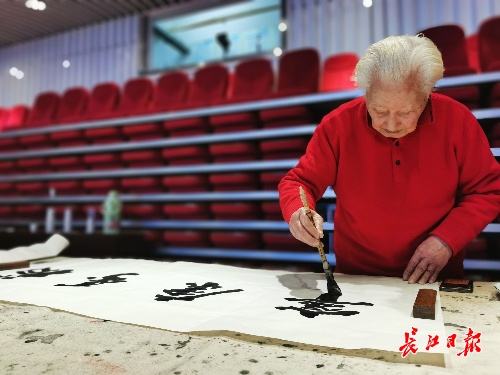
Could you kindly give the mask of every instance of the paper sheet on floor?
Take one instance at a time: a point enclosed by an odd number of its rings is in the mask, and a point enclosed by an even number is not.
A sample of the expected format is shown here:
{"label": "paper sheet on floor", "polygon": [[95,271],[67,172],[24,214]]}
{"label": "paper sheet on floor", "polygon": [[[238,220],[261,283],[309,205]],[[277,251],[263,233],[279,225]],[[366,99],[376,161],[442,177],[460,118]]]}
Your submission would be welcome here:
{"label": "paper sheet on floor", "polygon": [[69,240],[58,234],[54,234],[44,243],[40,243],[27,246],[19,247],[9,250],[0,250],[0,264],[32,260],[58,256],[69,244]]}
{"label": "paper sheet on floor", "polygon": [[[404,343],[413,340],[424,353],[430,337],[439,336],[441,344],[428,348],[428,353],[447,353],[445,333],[438,292],[435,320],[412,318],[412,307],[420,285],[411,285],[397,278],[339,275],[335,276],[343,294],[335,304],[318,301],[317,297],[326,291],[326,281],[323,273],[299,273],[184,262],[161,262],[125,259],[70,259],[57,262],[34,265],[29,269],[0,271],[0,300],[46,306],[92,317],[183,332],[198,331],[225,330],[315,345],[350,349],[369,348],[398,352]],[[437,290],[437,284],[424,286]]]}

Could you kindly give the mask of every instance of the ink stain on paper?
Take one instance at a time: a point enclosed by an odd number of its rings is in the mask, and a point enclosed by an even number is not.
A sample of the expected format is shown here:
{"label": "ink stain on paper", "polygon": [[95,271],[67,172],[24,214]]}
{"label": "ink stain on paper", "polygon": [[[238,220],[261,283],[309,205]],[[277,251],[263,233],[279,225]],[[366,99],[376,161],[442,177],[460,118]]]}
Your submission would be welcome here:
{"label": "ink stain on paper", "polygon": [[133,275],[140,275],[137,273],[123,273],[121,274],[117,274],[113,275],[105,276],[100,279],[96,279],[96,277],[86,277],[89,281],[78,284],[57,284],[54,286],[62,286],[83,287],[88,287],[96,285],[109,284],[128,282],[126,278],[120,276],[128,275],[126,276]]}
{"label": "ink stain on paper", "polygon": [[25,339],[25,343],[31,343],[39,341],[42,343],[47,344],[51,344],[58,338],[64,336],[63,334],[52,334],[54,335],[40,336],[26,336]]}
{"label": "ink stain on paper", "polygon": [[164,289],[163,292],[169,295],[167,296],[159,294],[155,296],[155,301],[166,301],[166,302],[174,300],[192,301],[197,298],[209,296],[226,293],[242,292],[242,289],[224,290],[210,291],[214,290],[223,288],[217,283],[211,282],[207,282],[202,285],[197,285],[197,283],[186,283],[187,287],[183,289]]}
{"label": "ink stain on paper", "polygon": [[185,347],[191,340],[192,339],[190,335],[188,338],[188,340],[184,341],[178,341],[178,347],[177,345],[176,350],[179,349],[181,349]]}

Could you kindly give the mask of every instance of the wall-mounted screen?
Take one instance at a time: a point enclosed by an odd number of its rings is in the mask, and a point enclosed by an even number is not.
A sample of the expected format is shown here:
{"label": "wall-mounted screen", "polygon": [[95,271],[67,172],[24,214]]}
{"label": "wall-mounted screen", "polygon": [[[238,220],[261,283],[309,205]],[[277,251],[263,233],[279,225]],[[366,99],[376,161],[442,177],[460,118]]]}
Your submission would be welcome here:
{"label": "wall-mounted screen", "polygon": [[158,71],[190,67],[213,62],[238,59],[258,55],[271,53],[275,48],[283,48],[283,33],[279,30],[278,26],[282,20],[282,9],[281,0],[250,0],[199,11],[191,11],[187,14],[151,19],[149,32],[148,71]]}

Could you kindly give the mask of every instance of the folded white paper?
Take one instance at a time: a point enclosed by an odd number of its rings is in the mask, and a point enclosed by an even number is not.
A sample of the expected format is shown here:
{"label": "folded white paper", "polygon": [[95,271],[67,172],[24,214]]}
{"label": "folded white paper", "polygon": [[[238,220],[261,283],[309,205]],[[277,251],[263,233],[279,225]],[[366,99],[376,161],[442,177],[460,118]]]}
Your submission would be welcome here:
{"label": "folded white paper", "polygon": [[29,246],[19,247],[9,250],[0,251],[0,263],[8,263],[39,259],[57,256],[69,245],[69,240],[58,234],[54,234],[44,243],[36,244]]}

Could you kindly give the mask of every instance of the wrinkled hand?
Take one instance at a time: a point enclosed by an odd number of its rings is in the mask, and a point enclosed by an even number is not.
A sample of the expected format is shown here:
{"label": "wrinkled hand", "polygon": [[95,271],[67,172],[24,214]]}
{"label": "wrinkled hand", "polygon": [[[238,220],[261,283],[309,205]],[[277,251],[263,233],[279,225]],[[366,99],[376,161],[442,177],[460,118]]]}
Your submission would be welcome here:
{"label": "wrinkled hand", "polygon": [[302,207],[293,213],[290,219],[289,224],[290,231],[295,238],[302,242],[314,247],[317,247],[321,238],[323,238],[323,218],[315,211],[311,210],[315,224],[313,225],[309,218],[307,217],[306,213],[306,209]]}
{"label": "wrinkled hand", "polygon": [[404,272],[403,276],[403,280],[408,280],[408,283],[412,284],[417,282],[420,284],[425,284],[426,282],[433,283],[437,280],[438,274],[447,263],[452,256],[452,252],[450,248],[436,236],[430,236],[418,246],[414,254],[410,260],[407,267]]}

